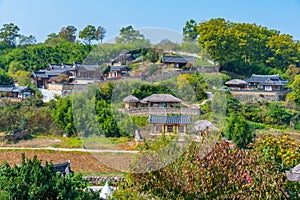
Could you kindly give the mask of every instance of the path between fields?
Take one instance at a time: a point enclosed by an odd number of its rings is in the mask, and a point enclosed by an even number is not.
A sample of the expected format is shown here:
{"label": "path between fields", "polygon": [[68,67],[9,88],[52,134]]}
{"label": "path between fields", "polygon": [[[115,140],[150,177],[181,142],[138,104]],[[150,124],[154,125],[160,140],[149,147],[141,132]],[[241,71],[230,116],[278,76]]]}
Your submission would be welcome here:
{"label": "path between fields", "polygon": [[111,150],[91,149],[73,148],[63,148],[45,147],[36,148],[24,147],[0,147],[0,150],[48,150],[57,151],[74,152],[80,152],[97,153],[138,153],[138,151],[128,150]]}

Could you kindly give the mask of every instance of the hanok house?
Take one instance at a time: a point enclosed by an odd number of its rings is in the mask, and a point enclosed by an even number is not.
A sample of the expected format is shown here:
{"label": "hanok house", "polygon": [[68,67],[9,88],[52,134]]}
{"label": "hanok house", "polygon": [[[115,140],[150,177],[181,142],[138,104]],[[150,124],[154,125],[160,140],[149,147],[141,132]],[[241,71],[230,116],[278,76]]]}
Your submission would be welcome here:
{"label": "hanok house", "polygon": [[33,71],[31,74],[31,78],[33,79],[33,84],[34,84],[39,88],[47,88],[48,83],[55,79],[54,78],[59,76],[60,75],[65,74],[68,78],[69,79],[68,82],[70,82],[74,81],[76,72],[77,69],[75,64],[60,64],[62,65],[54,64],[49,64],[47,68],[46,69],[42,69],[37,71]]}
{"label": "hanok house", "polygon": [[99,65],[95,64],[77,64],[76,66],[77,70],[76,71],[76,75],[75,80],[77,84],[83,84],[99,82],[102,78],[102,73],[101,73]]}
{"label": "hanok house", "polygon": [[165,108],[176,107],[180,107],[182,100],[170,94],[152,94],[152,95],[145,98],[140,101],[140,102],[142,105],[142,107],[160,107]]}
{"label": "hanok house", "polygon": [[111,63],[113,67],[114,66],[118,66],[127,65],[131,63],[131,61],[135,60],[135,57],[131,54],[120,54],[120,55],[114,58]]}
{"label": "hanok house", "polygon": [[161,60],[161,62],[169,65],[173,65],[176,68],[180,68],[187,65],[189,63],[193,65],[195,64],[195,58],[190,56],[163,56]]}
{"label": "hanok house", "polygon": [[225,82],[225,85],[229,87],[233,90],[242,90],[247,88],[248,83],[246,81],[239,79],[232,79],[232,80]]}
{"label": "hanok house", "polygon": [[250,78],[245,81],[248,83],[248,89],[251,90],[255,89],[267,91],[280,91],[285,89],[285,85],[287,84],[287,80],[283,80],[281,79],[279,74],[275,75],[259,75],[253,74]]}
{"label": "hanok house", "polygon": [[0,97],[13,98],[25,99],[30,97],[34,95],[35,94],[35,90],[27,86],[13,86],[15,85],[6,86],[2,85],[1,87],[0,85]]}
{"label": "hanok house", "polygon": [[107,76],[108,79],[121,78],[124,76],[128,76],[129,68],[126,66],[111,66]]}
{"label": "hanok house", "polygon": [[149,123],[153,124],[154,126],[154,134],[171,133],[186,133],[188,124],[191,124],[191,117],[189,116],[164,116],[154,115],[150,115],[149,118]]}

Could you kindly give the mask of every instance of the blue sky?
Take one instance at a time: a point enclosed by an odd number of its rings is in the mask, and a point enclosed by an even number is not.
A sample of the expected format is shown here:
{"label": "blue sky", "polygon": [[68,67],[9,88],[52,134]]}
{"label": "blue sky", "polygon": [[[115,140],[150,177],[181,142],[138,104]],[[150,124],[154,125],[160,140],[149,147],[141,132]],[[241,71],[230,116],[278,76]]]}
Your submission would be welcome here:
{"label": "blue sky", "polygon": [[76,0],[0,0],[0,25],[12,22],[19,26],[22,34],[27,35],[33,34],[39,42],[43,42],[50,33],[58,33],[62,27],[69,25],[74,25],[77,29],[77,33],[89,24],[96,26],[102,25],[107,31],[106,40],[118,33],[120,28],[131,25],[136,29],[148,27],[156,27],[170,29],[181,33],[185,22],[190,19],[194,19],[199,22],[213,18],[221,17],[234,22],[243,22],[266,26],[270,29],[274,29],[278,30],[282,33],[290,34],[296,39],[300,39],[300,24],[298,19],[300,19],[300,0],[197,0],[172,0],[130,0],[126,1],[118,0],[86,0],[82,1]]}

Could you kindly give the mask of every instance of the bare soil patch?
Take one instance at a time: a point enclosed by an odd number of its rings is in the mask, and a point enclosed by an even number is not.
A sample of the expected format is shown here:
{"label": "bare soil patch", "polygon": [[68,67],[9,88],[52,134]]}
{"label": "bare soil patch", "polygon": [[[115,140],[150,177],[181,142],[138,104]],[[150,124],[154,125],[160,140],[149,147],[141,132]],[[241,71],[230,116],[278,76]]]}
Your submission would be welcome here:
{"label": "bare soil patch", "polygon": [[[113,164],[106,165],[105,163],[107,160],[111,160],[111,155],[108,153],[93,153],[93,154],[82,152],[60,152],[56,151],[34,150],[36,151],[30,150],[21,151],[19,150],[0,150],[0,161],[1,163],[5,161],[12,165],[16,164],[17,165],[21,163],[21,155],[24,151],[26,157],[33,158],[37,154],[38,159],[42,160],[44,165],[46,161],[50,162],[51,160],[53,164],[63,162],[70,160],[71,164],[71,169],[75,172],[116,172],[120,171],[108,166],[113,166]],[[127,154],[119,154],[116,160],[120,166],[124,166],[128,164],[128,160],[129,158]],[[113,157],[114,159],[114,154]]]}

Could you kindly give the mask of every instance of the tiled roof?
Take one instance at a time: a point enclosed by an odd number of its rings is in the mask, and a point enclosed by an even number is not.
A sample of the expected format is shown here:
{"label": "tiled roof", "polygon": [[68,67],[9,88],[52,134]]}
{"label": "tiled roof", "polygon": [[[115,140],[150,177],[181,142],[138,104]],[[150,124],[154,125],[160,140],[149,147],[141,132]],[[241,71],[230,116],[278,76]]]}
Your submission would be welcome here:
{"label": "tiled roof", "polygon": [[127,66],[111,66],[110,69],[110,71],[122,71],[127,69]]}
{"label": "tiled roof", "polygon": [[258,83],[266,85],[286,85],[287,81],[281,79],[279,74],[273,75],[260,75],[252,74],[252,75],[248,80],[247,78],[246,82],[251,83]]}
{"label": "tiled roof", "polygon": [[189,124],[191,123],[191,119],[190,116],[162,116],[154,115],[150,115],[149,118],[149,122],[153,124]]}
{"label": "tiled roof", "polygon": [[162,58],[162,62],[165,63],[195,63],[195,61],[194,57],[188,56],[163,56]]}
{"label": "tiled roof", "polygon": [[27,86],[15,86],[11,85],[9,86],[0,86],[0,92],[21,92],[25,90],[29,89],[33,91],[34,90]]}
{"label": "tiled roof", "polygon": [[152,94],[152,95],[147,97],[140,101],[143,103],[152,102],[174,102],[178,103],[182,102],[182,100],[170,94]]}

